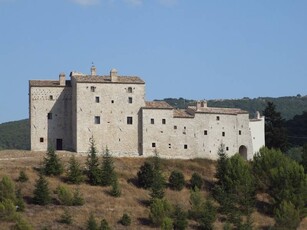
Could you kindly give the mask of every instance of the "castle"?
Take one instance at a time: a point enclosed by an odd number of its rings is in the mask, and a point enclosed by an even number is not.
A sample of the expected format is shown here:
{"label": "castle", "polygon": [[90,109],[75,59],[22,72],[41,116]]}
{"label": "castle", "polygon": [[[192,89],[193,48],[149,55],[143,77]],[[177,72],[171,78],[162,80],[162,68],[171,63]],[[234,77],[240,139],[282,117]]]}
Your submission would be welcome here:
{"label": "castle", "polygon": [[116,69],[112,69],[109,75],[98,76],[96,72],[96,66],[91,66],[91,74],[87,75],[77,72],[70,72],[70,80],[67,80],[65,74],[61,73],[58,80],[29,80],[29,107],[31,131],[31,151],[46,151],[49,146],[53,146],[58,150],[68,150],[78,152],[88,152],[91,138],[94,138],[98,151],[102,151],[107,146],[113,156],[152,156],[156,150],[162,158],[202,158],[217,159],[218,148],[222,142],[225,146],[226,151],[230,156],[238,152],[246,159],[252,159],[255,152],[265,145],[264,134],[264,118],[257,114],[255,119],[250,119],[247,111],[234,108],[218,108],[208,107],[206,101],[200,101],[194,106],[190,106],[186,109],[177,109],[162,101],[145,102],[145,82],[137,76],[119,76]]}

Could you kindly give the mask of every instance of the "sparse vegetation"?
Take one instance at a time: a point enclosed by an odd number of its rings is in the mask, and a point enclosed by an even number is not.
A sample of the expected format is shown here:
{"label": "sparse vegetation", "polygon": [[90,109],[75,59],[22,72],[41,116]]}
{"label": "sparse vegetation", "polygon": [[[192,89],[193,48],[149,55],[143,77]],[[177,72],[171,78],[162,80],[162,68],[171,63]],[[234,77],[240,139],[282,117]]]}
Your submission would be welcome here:
{"label": "sparse vegetation", "polygon": [[57,155],[55,151],[52,147],[49,147],[45,157],[42,170],[45,175],[50,176],[58,176],[62,174],[64,170],[61,161]]}
{"label": "sparse vegetation", "polygon": [[183,173],[179,171],[172,171],[172,172],[169,178],[169,182],[170,188],[174,190],[181,191],[185,185],[185,182]]}
{"label": "sparse vegetation", "polygon": [[130,216],[126,213],[124,213],[120,221],[121,224],[125,226],[129,226],[131,224],[131,220]]}

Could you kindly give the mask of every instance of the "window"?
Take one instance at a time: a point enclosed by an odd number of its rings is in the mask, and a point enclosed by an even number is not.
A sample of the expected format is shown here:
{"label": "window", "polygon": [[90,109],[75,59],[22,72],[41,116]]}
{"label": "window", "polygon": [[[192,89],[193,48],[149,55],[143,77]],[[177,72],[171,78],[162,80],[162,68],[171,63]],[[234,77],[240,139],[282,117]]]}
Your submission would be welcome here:
{"label": "window", "polygon": [[151,118],[151,124],[154,124],[154,120],[155,119]]}
{"label": "window", "polygon": [[169,142],[169,149],[171,149],[171,144]]}
{"label": "window", "polygon": [[48,115],[47,115],[49,120],[53,119],[52,118],[52,113],[48,113]]}
{"label": "window", "polygon": [[128,87],[128,93],[132,93],[133,92],[132,87]]}
{"label": "window", "polygon": [[133,118],[131,117],[127,117],[127,124],[133,124]]}
{"label": "window", "polygon": [[50,95],[49,98],[49,100],[53,100],[53,95]]}
{"label": "window", "polygon": [[218,117],[217,115],[216,120],[219,121],[220,119],[219,115]]}
{"label": "window", "polygon": [[241,130],[239,130],[239,135],[241,135]]}
{"label": "window", "polygon": [[166,124],[166,119],[162,119],[162,124]]}
{"label": "window", "polygon": [[222,136],[225,136],[225,132],[222,132]]}
{"label": "window", "polygon": [[94,123],[96,124],[100,124],[100,116],[95,116],[94,119]]}
{"label": "window", "polygon": [[99,96],[96,96],[95,98],[95,102],[98,103],[100,102],[100,100]]}
{"label": "window", "polygon": [[229,147],[226,147],[226,151],[229,151]]}
{"label": "window", "polygon": [[208,135],[208,131],[206,130],[204,130],[204,135]]}
{"label": "window", "polygon": [[111,100],[112,105],[114,102],[114,100]]}
{"label": "window", "polygon": [[132,97],[129,97],[128,99],[128,103],[130,103],[131,105],[132,101]]}
{"label": "window", "polygon": [[174,125],[174,129],[177,129],[177,127],[178,126]]}
{"label": "window", "polygon": [[184,149],[188,149],[188,145],[186,143],[184,146]]}
{"label": "window", "polygon": [[91,86],[91,88],[90,86],[91,92],[95,92],[96,87],[95,86]]}
{"label": "window", "polygon": [[156,147],[156,143],[152,143],[152,147],[155,148]]}
{"label": "window", "polygon": [[41,144],[42,143],[44,142],[44,138],[42,136],[40,139]]}

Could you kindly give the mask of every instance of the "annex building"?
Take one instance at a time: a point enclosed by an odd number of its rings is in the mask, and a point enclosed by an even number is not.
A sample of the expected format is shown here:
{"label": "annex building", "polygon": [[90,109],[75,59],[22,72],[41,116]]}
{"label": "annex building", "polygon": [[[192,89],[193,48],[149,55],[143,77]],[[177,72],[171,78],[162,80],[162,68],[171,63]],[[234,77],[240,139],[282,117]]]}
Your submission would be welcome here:
{"label": "annex building", "polygon": [[264,132],[264,118],[257,113],[255,119],[250,119],[247,111],[234,108],[218,108],[208,107],[206,101],[200,101],[194,106],[190,106],[184,110],[174,108],[165,102],[159,101],[145,101],[145,82],[137,76],[119,76],[114,68],[109,75],[101,76],[97,75],[95,66],[91,66],[91,74],[87,75],[77,72],[70,72],[70,79],[66,79],[65,74],[61,73],[58,80],[29,80],[29,106],[31,133],[31,151],[46,151],[49,145],[58,150],[68,150],[82,153],[88,152],[91,138],[94,138],[98,151],[103,151],[107,146],[113,156],[152,156],[156,150],[162,158],[201,158],[218,159],[217,151],[222,142],[225,146],[228,155],[239,153],[246,159],[251,159],[260,148],[265,145]]}

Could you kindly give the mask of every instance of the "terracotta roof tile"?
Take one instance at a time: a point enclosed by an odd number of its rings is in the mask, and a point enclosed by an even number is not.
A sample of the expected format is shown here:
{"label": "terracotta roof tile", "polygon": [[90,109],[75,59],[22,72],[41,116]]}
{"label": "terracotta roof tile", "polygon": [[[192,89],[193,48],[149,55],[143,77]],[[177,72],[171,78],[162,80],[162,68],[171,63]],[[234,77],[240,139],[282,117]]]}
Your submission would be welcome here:
{"label": "terracotta roof tile", "polygon": [[[85,75],[81,76],[75,75],[77,76],[73,76],[76,80],[77,82],[84,83],[111,83],[111,78],[109,77],[111,76],[97,76]],[[118,81],[116,82],[112,82],[113,83],[122,83],[127,84],[131,83],[136,84],[145,84],[145,82],[140,78],[136,76],[118,76]]]}
{"label": "terracotta roof tile", "polygon": [[194,118],[194,116],[188,113],[186,110],[182,109],[175,109],[174,112],[174,118]]}
{"label": "terracotta roof tile", "polygon": [[70,88],[71,84],[71,81],[67,80],[65,86],[60,86],[60,82],[55,80],[31,80],[29,81],[30,87],[62,87],[69,86]]}
{"label": "terracotta roof tile", "polygon": [[196,110],[196,106],[189,106],[189,108],[194,110],[196,114],[197,113],[202,113],[219,114],[225,114],[234,115],[241,114],[245,114],[249,113],[247,111],[235,108],[225,108],[207,107],[203,107]]}
{"label": "terracotta roof tile", "polygon": [[173,107],[166,102],[164,101],[151,101],[149,102],[144,102],[146,103],[144,108],[155,109],[174,109]]}

